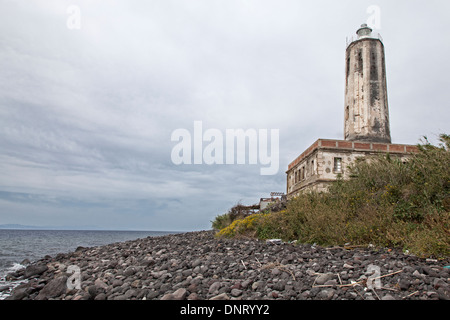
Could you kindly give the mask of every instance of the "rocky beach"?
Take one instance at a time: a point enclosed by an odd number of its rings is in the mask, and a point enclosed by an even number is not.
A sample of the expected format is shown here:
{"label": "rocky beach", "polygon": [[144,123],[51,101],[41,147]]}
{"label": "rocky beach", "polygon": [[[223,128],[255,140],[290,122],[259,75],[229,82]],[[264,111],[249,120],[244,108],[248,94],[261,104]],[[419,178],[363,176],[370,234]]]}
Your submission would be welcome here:
{"label": "rocky beach", "polygon": [[4,292],[11,290],[8,300],[249,300],[450,300],[450,294],[450,260],[422,259],[395,249],[366,247],[324,247],[277,241],[264,241],[252,239],[216,239],[213,231],[201,231],[155,237],[151,237],[90,248],[79,247],[73,252],[48,256],[30,263],[24,268],[8,275],[7,280],[24,282],[12,289],[8,285],[0,288]]}

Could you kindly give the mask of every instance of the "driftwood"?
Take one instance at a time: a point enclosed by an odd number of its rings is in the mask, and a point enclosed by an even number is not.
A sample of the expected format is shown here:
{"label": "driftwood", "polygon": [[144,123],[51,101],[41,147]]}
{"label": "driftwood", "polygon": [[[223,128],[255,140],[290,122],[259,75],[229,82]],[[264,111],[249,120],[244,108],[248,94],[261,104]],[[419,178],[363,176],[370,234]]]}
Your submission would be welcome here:
{"label": "driftwood", "polygon": [[414,295],[420,292],[418,291],[416,291],[402,298],[403,299],[405,299]]}
{"label": "driftwood", "polygon": [[[294,273],[286,266],[278,262],[272,262],[260,267],[260,269],[271,269],[276,268],[288,273],[292,276],[293,280],[296,281],[296,279]],[[259,260],[258,261],[259,263]]]}
{"label": "driftwood", "polygon": [[[340,277],[338,273],[337,274],[337,275],[339,279],[340,285],[314,285],[317,278],[315,279],[312,287],[314,288],[333,287],[340,287],[338,288],[347,287],[352,287],[357,294],[364,300],[364,297],[358,291],[355,287],[359,285],[361,285],[366,286],[367,282],[367,278],[357,282],[353,282],[349,284],[342,284],[341,278]],[[384,275],[377,277],[371,278],[372,281],[375,280],[390,276],[403,272],[403,270],[399,270],[399,271],[394,272]],[[381,300],[379,296],[375,290],[372,286],[371,290],[379,300]],[[416,291],[407,296],[406,296],[401,299],[405,299],[419,292],[420,291]],[[383,287],[379,289],[384,289],[394,291],[399,291],[394,289]]]}
{"label": "driftwood", "polygon": [[[367,281],[367,279],[363,279],[363,280],[356,282],[351,283],[349,284],[331,285],[315,285],[314,286],[315,282],[314,280],[313,288],[318,287],[350,287],[352,286],[364,284],[365,285]],[[370,279],[375,280],[380,279],[385,277],[390,276],[403,272],[403,270],[401,270],[381,276],[372,278]],[[340,278],[338,274],[337,274],[339,278],[340,281]]]}

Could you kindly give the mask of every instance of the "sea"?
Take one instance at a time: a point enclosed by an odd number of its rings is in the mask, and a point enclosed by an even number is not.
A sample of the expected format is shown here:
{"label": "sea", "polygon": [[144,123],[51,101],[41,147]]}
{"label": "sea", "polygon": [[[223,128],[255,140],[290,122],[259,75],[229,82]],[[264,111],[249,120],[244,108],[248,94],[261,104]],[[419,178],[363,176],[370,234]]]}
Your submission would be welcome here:
{"label": "sea", "polygon": [[6,281],[6,275],[9,273],[25,267],[20,263],[27,259],[31,262],[42,258],[47,255],[54,256],[59,253],[67,253],[73,251],[79,246],[86,247],[92,247],[149,237],[150,236],[154,237],[177,233],[169,231],[119,231],[75,230],[22,230],[0,229],[0,300],[5,299],[9,294],[12,288],[21,283],[21,281],[11,282]]}

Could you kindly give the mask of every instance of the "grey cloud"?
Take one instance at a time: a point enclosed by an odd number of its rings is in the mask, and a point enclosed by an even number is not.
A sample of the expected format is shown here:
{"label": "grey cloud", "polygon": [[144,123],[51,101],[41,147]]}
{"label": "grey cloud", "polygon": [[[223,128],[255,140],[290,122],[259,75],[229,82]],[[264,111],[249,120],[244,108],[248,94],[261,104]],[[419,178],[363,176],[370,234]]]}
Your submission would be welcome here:
{"label": "grey cloud", "polygon": [[[75,1],[81,11],[81,30],[69,30],[66,26],[68,3],[53,1],[0,1],[0,71],[0,203],[0,222],[25,224],[106,225],[111,228],[181,229],[185,230],[207,228],[214,216],[225,211],[238,201],[252,203],[274,191],[284,191],[286,166],[318,138],[342,138],[343,120],[345,37],[354,33],[359,25],[367,20],[370,1],[330,1],[310,2],[290,0],[209,1]],[[396,143],[416,143],[421,136],[448,131],[448,80],[443,71],[449,67],[450,46],[436,30],[445,30],[449,5],[443,2],[380,1],[382,30],[386,52],[392,136]],[[205,129],[280,129],[280,170],[276,176],[259,176],[259,166],[216,165],[176,166],[171,162],[170,153],[175,143],[170,140],[171,133],[180,127],[192,131],[195,119],[202,121]]]}

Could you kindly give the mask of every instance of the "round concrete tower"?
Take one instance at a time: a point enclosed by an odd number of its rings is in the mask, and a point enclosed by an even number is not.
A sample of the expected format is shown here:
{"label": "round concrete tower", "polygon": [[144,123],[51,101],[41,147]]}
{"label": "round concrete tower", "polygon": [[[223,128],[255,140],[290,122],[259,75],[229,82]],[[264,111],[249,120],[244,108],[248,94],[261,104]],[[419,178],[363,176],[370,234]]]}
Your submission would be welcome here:
{"label": "round concrete tower", "polygon": [[357,38],[349,43],[346,50],[345,122],[344,129],[345,140],[375,142],[391,143],[387,91],[384,46],[379,36],[376,37],[372,35],[372,30],[364,23],[357,32]]}

